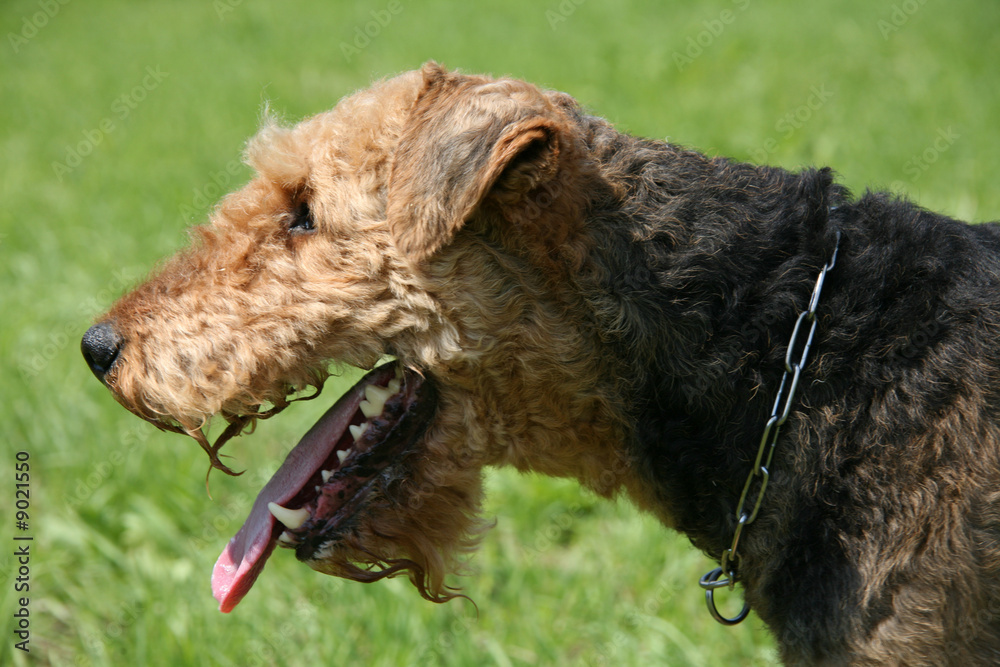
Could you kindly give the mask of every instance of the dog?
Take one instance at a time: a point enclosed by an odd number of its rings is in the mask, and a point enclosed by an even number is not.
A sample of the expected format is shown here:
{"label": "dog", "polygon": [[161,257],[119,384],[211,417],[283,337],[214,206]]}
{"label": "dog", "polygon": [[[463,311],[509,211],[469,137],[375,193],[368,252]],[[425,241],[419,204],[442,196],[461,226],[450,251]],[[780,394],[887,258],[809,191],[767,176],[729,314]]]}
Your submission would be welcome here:
{"label": "dog", "polygon": [[[365,582],[405,573],[424,597],[440,602],[459,594],[445,582],[482,537],[482,468],[499,465],[575,479],[602,497],[624,495],[722,564],[702,581],[707,590],[739,583],[750,606],[773,632],[786,665],[1000,665],[1000,234],[996,223],[967,225],[880,191],[853,197],[826,168],[797,172],[712,157],[671,144],[629,136],[582,109],[571,97],[517,80],[460,74],[430,63],[341,100],[334,109],[287,128],[269,120],[245,150],[256,177],[221,202],[192,244],[118,302],[85,333],[81,348],[90,367],[123,406],[157,426],[194,436],[219,470],[221,445],[260,419],[274,415],[344,364],[372,370],[307,433],[265,488],[214,568],[213,589],[223,611],[230,611],[249,590],[276,545],[295,550],[296,557],[318,571]],[[229,423],[214,445],[204,434],[213,415]]]}

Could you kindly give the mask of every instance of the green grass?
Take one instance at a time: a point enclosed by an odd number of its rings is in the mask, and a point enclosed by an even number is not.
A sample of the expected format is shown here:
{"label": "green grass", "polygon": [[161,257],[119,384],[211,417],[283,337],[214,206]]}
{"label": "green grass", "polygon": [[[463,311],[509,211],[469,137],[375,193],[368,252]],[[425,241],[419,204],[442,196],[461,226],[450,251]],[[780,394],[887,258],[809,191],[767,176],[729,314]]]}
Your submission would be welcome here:
{"label": "green grass", "polygon": [[[711,563],[625,503],[600,502],[570,482],[491,472],[488,512],[499,522],[471,563],[474,573],[460,582],[479,608],[460,600],[441,606],[426,603],[402,580],[366,586],[317,575],[279,551],[248,598],[229,616],[218,614],[207,583],[212,564],[283,452],[325,406],[302,403],[228,448],[248,474],[236,480],[214,476],[210,501],[202,484],[206,459],[190,440],[158,432],[121,409],[86,371],[77,340],[93,317],[166,255],[186,243],[185,227],[200,220],[217,195],[248,177],[236,160],[266,101],[291,120],[323,110],[373,78],[413,68],[430,57],[463,70],[511,74],[567,91],[626,130],[728,155],[792,166],[832,164],[850,187],[884,186],[908,193],[929,207],[970,220],[1000,219],[997,63],[1000,59],[1000,5],[993,2],[765,2],[661,3],[650,0],[476,3],[399,2],[396,15],[350,60],[341,48],[391,3],[212,1],[143,3],[103,0],[28,0],[3,3],[0,54],[0,318],[0,432],[3,444],[0,570],[4,665],[766,665],[774,662],[773,644],[756,618],[732,630],[710,620],[695,580]],[[15,451],[29,451],[31,468],[30,655],[13,649],[16,590],[13,466]],[[677,56],[690,48],[695,57],[679,66]]]}

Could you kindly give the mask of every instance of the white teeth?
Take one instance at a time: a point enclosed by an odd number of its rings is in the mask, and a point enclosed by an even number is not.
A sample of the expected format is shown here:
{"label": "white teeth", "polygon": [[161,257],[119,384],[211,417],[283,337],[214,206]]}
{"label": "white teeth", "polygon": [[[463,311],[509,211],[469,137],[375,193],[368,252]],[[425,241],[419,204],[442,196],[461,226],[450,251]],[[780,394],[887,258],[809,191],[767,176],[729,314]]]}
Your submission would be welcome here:
{"label": "white teeth", "polygon": [[387,387],[381,387],[377,385],[368,385],[366,388],[366,397],[374,401],[373,395],[384,403],[394,392]]}
{"label": "white teeth", "polygon": [[287,531],[285,531],[279,536],[278,541],[281,543],[287,545],[295,545],[294,537]]}
{"label": "white teeth", "polygon": [[367,385],[365,388],[366,401],[362,401],[361,408],[366,417],[371,417],[381,414],[386,401],[394,392],[385,387],[380,387],[376,385]]}
{"label": "white teeth", "polygon": [[362,436],[369,426],[368,422],[365,422],[359,426],[357,425],[350,425],[349,429],[355,442]]}
{"label": "white teeth", "polygon": [[353,452],[353,448],[348,450],[339,450],[336,452],[338,459],[341,465]]}
{"label": "white teeth", "polygon": [[304,508],[293,510],[283,507],[273,502],[269,502],[268,508],[272,515],[280,522],[288,528],[294,530],[302,526],[309,517],[309,511]]}
{"label": "white teeth", "polygon": [[[321,470],[321,476],[323,484],[327,483],[332,475],[332,471],[326,470]],[[339,451],[338,454],[339,456]]]}
{"label": "white teeth", "polygon": [[366,418],[371,418],[377,416],[382,413],[386,399],[400,391],[401,385],[401,380],[397,378],[390,381],[385,388],[375,385],[368,385],[365,389],[366,400],[361,401],[360,408]]}

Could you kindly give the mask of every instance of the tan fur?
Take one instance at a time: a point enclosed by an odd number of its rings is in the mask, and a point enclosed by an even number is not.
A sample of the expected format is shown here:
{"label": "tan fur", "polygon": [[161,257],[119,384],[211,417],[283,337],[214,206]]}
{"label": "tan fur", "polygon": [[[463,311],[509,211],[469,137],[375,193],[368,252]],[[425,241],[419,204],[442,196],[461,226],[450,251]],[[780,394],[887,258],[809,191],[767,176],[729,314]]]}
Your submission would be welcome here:
{"label": "tan fur", "polygon": [[[585,179],[579,172],[574,136],[558,104],[529,83],[452,75],[432,64],[341,100],[335,109],[288,128],[269,123],[249,143],[245,157],[258,174],[247,186],[223,199],[192,245],[114,307],[106,317],[129,343],[106,382],[124,406],[150,420],[175,425],[196,437],[213,415],[255,415],[269,403],[281,407],[290,393],[323,382],[330,361],[369,368],[387,351],[440,379],[440,406],[420,472],[408,484],[408,509],[372,506],[356,550],[313,566],[332,573],[351,574],[349,563],[405,557],[417,563],[433,596],[445,592],[444,576],[476,538],[482,466],[507,464],[552,475],[573,476],[603,495],[612,495],[630,479],[624,452],[609,465],[607,444],[623,442],[621,406],[614,403],[609,370],[598,360],[592,331],[565,329],[563,314],[586,309],[566,278],[586,251],[580,230],[570,225]],[[485,226],[501,216],[521,230],[497,241],[509,254],[472,236],[455,236],[465,222]],[[307,197],[320,232],[307,238],[286,235],[288,210]],[[455,150],[434,151],[449,141]]]}

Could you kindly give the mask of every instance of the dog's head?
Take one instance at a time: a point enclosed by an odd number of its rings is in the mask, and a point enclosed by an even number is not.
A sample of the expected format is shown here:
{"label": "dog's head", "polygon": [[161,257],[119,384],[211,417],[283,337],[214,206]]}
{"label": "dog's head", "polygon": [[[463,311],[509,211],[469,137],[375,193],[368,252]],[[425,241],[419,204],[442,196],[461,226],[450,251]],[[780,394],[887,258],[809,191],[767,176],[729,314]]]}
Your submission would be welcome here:
{"label": "dog's head", "polygon": [[[335,109],[287,129],[270,122],[247,146],[247,161],[257,171],[253,181],[220,202],[207,225],[197,228],[194,243],[116,304],[83,338],[83,352],[90,366],[123,406],[160,427],[193,435],[209,453],[214,467],[229,471],[218,459],[219,446],[256,420],[282,410],[299,391],[321,387],[332,362],[374,369],[312,428],[260,494],[246,523],[219,558],[212,585],[224,611],[231,609],[249,589],[276,544],[287,546],[317,570],[366,581],[406,571],[425,597],[437,600],[450,596],[443,577],[475,540],[483,464],[535,465],[530,455],[583,417],[592,430],[605,403],[592,386],[585,336],[564,325],[570,298],[560,281],[587,252],[579,224],[588,176],[569,98],[521,82],[448,73],[433,63],[342,100]],[[205,436],[210,419],[220,414],[230,425],[213,446]],[[537,392],[550,414],[532,414],[523,393]],[[551,385],[565,381],[574,405],[559,404]]]}

